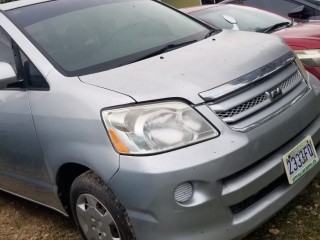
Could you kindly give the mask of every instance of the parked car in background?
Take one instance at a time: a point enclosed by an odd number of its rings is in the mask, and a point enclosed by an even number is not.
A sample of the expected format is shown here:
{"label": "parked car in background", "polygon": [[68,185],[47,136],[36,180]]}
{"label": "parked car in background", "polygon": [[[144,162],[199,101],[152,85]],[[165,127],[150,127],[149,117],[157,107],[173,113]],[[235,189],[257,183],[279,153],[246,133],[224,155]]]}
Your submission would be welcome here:
{"label": "parked car in background", "polygon": [[280,37],[293,49],[305,66],[306,69],[320,79],[320,21],[295,22],[291,19],[286,18],[276,14],[255,8],[246,6],[242,6],[231,4],[216,4],[190,8],[180,9],[183,11],[213,26],[223,29],[232,29],[244,31],[250,31],[264,33],[270,33]]}
{"label": "parked car in background", "polygon": [[24,0],[0,5],[0,189],[41,204],[73,217],[83,236],[89,240],[191,240],[234,239],[244,236],[273,215],[304,189],[320,171],[320,166],[317,155],[320,151],[320,82],[311,74],[306,72],[301,62],[287,45],[277,37],[271,35],[216,29],[160,2],[148,0]]}
{"label": "parked car in background", "polygon": [[278,13],[285,16],[289,16],[294,18],[305,19],[316,20],[316,19],[320,20],[320,0],[225,0],[221,3],[228,3],[241,4],[255,7],[273,12]]}
{"label": "parked car in background", "polygon": [[197,6],[207,4],[213,4],[223,1],[221,0],[159,0],[159,1],[167,4],[176,8],[189,7],[193,6]]}

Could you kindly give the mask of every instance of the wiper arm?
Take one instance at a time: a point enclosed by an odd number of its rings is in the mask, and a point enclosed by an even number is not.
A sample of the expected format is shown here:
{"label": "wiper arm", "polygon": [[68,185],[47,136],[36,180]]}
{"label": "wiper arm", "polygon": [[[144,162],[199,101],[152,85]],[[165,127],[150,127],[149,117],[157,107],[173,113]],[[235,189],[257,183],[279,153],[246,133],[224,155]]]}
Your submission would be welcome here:
{"label": "wiper arm", "polygon": [[262,31],[264,33],[268,33],[272,32],[277,29],[284,26],[285,27],[293,26],[291,25],[294,23],[290,22],[292,23],[288,22],[282,22],[275,24],[267,28]]}
{"label": "wiper arm", "polygon": [[216,29],[213,29],[209,30],[209,31],[204,38],[206,39],[207,38],[211,36],[216,33],[217,33],[218,30]]}
{"label": "wiper arm", "polygon": [[163,53],[167,52],[167,51],[182,47],[193,43],[197,42],[197,40],[194,40],[190,41],[184,42],[177,44],[169,44],[159,49],[144,56],[133,61],[133,62],[137,62],[151,57],[156,56]]}

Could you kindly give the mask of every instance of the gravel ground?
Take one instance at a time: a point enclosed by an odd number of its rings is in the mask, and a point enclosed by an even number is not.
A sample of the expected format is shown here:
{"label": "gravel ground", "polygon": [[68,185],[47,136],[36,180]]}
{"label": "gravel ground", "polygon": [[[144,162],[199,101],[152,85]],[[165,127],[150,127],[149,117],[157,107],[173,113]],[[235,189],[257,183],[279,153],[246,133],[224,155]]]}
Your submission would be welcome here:
{"label": "gravel ground", "polygon": [[[0,192],[0,240],[41,240],[45,239],[52,240],[80,240],[81,238],[76,229],[72,221],[49,209],[37,205],[2,192]],[[320,174],[314,181],[293,201],[275,216],[247,237],[246,240],[320,240]]]}

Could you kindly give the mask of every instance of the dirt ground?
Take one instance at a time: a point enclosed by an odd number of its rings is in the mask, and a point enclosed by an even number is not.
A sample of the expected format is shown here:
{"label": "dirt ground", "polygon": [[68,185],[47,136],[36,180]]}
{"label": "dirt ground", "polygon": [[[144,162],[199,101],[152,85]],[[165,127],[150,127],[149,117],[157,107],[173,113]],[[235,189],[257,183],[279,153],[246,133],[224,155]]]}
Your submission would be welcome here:
{"label": "dirt ground", "polygon": [[[51,210],[12,196],[6,193],[0,192],[0,240],[57,240],[80,240],[81,238],[76,229],[72,221]],[[245,240],[320,240],[320,174],[319,176],[293,201],[275,216],[247,237]]]}

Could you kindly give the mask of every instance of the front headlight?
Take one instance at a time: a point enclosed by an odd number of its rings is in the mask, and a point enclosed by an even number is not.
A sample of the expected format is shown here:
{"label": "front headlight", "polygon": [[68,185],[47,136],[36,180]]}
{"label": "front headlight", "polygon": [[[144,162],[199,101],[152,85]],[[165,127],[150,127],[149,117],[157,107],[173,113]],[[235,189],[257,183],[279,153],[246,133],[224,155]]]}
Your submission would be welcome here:
{"label": "front headlight", "polygon": [[319,67],[320,65],[320,49],[313,49],[309,50],[299,50],[295,51],[298,57],[302,62],[304,64],[311,67]]}
{"label": "front headlight", "polygon": [[117,151],[123,154],[151,154],[166,151],[210,139],[219,135],[218,131],[213,127],[200,115],[196,111],[186,104],[181,102],[164,102],[118,109],[102,111],[102,118],[105,124],[111,141]]}

